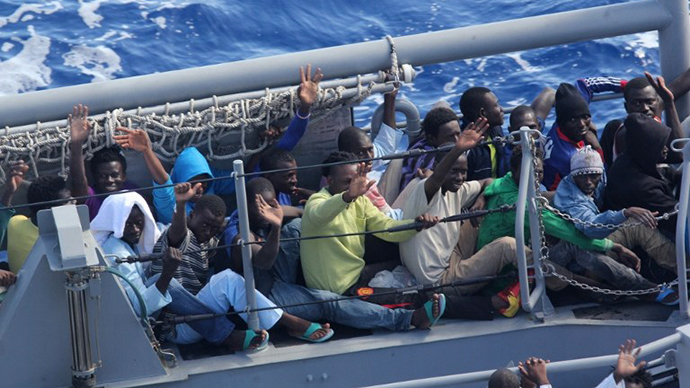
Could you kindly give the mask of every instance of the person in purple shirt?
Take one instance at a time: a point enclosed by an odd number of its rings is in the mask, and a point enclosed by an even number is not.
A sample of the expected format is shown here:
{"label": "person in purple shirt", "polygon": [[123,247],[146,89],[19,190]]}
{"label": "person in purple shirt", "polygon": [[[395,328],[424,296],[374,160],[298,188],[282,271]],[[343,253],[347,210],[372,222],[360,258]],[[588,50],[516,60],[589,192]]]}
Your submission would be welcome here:
{"label": "person in purple shirt", "polygon": [[[83,147],[90,134],[91,126],[88,120],[88,107],[80,104],[73,107],[73,113],[69,116],[70,138],[70,175],[72,195],[76,197],[107,193],[113,193],[137,187],[126,179],[127,162],[119,147],[108,147],[95,152],[90,162],[90,169],[92,181],[90,186],[86,176],[85,162],[82,153]],[[94,219],[107,196],[98,196],[79,201],[87,205],[89,212],[90,220]]]}

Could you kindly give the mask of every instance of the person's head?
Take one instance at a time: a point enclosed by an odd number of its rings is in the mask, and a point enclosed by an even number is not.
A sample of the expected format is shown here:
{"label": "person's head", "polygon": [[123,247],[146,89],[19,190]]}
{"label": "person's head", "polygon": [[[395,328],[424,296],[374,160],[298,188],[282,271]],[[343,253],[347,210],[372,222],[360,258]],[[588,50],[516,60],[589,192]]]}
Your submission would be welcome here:
{"label": "person's head", "polygon": [[[350,183],[357,175],[357,165],[353,163],[354,164],[344,164],[333,166],[324,166],[322,174],[326,178],[329,192],[334,195],[348,190]],[[324,164],[351,161],[356,160],[356,156],[352,153],[340,151],[337,151],[330,154],[323,162]]]}
{"label": "person's head", "polygon": [[90,161],[90,169],[92,177],[94,181],[94,188],[97,193],[109,193],[121,191],[126,179],[127,162],[119,147],[115,146],[96,151]]}
{"label": "person's head", "polygon": [[651,174],[656,174],[656,165],[664,161],[668,155],[669,150],[667,146],[671,131],[667,126],[646,115],[638,113],[629,114],[624,123],[626,130],[625,136],[626,144],[626,150],[624,153],[639,165],[642,169]]}
{"label": "person's head", "polygon": [[[175,161],[170,177],[173,183],[191,182],[193,187],[198,181],[207,179],[214,178],[210,167],[205,157],[201,154],[197,148],[193,147],[189,147],[179,154]],[[201,190],[198,190],[196,195],[189,202],[196,202],[203,194],[207,193],[212,194],[209,182],[201,182]]]}
{"label": "person's head", "polygon": [[276,148],[263,155],[260,161],[260,167],[261,171],[266,171],[282,169],[289,169],[289,171],[270,173],[264,173],[263,176],[270,181],[276,191],[288,194],[293,193],[297,188],[298,179],[297,178],[297,164],[295,159],[291,153],[285,150]]}
{"label": "person's head", "polygon": [[502,368],[495,371],[491,376],[488,382],[488,388],[520,388],[520,382],[518,377],[516,374],[505,368]]}
{"label": "person's head", "polygon": [[557,90],[555,100],[556,120],[563,134],[573,141],[578,142],[583,140],[591,123],[591,116],[588,104],[575,86],[567,83],[561,83]]}
{"label": "person's head", "polygon": [[203,195],[196,201],[194,209],[190,212],[188,220],[188,226],[196,238],[199,243],[204,243],[209,241],[220,232],[223,226],[226,213],[226,206],[222,198],[215,195]]}
{"label": "person's head", "polygon": [[[468,171],[467,155],[463,153],[455,160],[452,166],[447,173],[441,186],[443,192],[449,191],[452,192],[457,192],[466,180]],[[438,165],[444,157],[448,155],[448,152],[441,152],[436,155],[434,166]]]}
{"label": "person's head", "polygon": [[577,187],[588,196],[592,196],[601,181],[604,170],[604,165],[600,155],[589,146],[586,146],[578,151],[571,159],[570,164],[570,174]]}
{"label": "person's head", "polygon": [[[519,182],[521,169],[522,155],[522,147],[518,145],[514,147],[511,155],[510,162],[510,170],[512,174],[514,180],[517,184]],[[543,179],[544,171],[543,164],[544,153],[540,147],[535,150],[535,154],[537,161],[535,168],[535,173],[539,184]]]}
{"label": "person's head", "polygon": [[651,374],[647,370],[643,369],[633,375],[628,377],[624,379],[626,388],[652,388],[653,379]]}
{"label": "person's head", "polygon": [[446,143],[454,143],[460,134],[461,130],[457,116],[452,109],[445,107],[438,107],[429,111],[424,118],[422,125],[422,129],[425,135],[426,140],[429,145],[436,147]]}
{"label": "person's head", "polygon": [[136,205],[134,205],[131,210],[129,215],[125,223],[122,236],[122,240],[132,246],[138,244],[142,235],[146,222],[146,220],[143,211]]}
{"label": "person's head", "polygon": [[269,180],[264,178],[258,177],[260,178],[255,178],[249,181],[246,186],[246,190],[248,203],[248,216],[251,228],[258,228],[263,229],[269,227],[268,223],[264,221],[260,215],[259,210],[255,199],[257,195],[261,195],[266,202],[269,202],[276,198],[276,194],[273,186]]}
{"label": "person's head", "polygon": [[459,104],[460,109],[466,122],[475,122],[478,118],[483,117],[487,119],[489,126],[501,126],[504,122],[504,114],[503,107],[499,104],[498,99],[494,93],[490,89],[483,87],[471,87],[462,94]]}
{"label": "person's head", "polygon": [[[374,158],[374,148],[370,138],[364,131],[356,127],[347,127],[340,132],[337,140],[338,150],[354,154],[359,159]],[[373,163],[372,161],[366,162],[367,172],[371,170]]]}
{"label": "person's head", "polygon": [[652,117],[660,117],[662,109],[660,99],[656,91],[649,82],[646,77],[636,77],[626,83],[623,93],[625,102],[624,101],[624,106],[627,113],[640,113]]}
{"label": "person's head", "polygon": [[30,184],[27,193],[27,200],[29,204],[48,201],[63,200],[64,202],[53,203],[49,204],[30,206],[30,210],[34,216],[41,210],[76,202],[71,199],[71,193],[67,186],[66,181],[61,177],[54,175],[46,175],[37,178]]}
{"label": "person's head", "polygon": [[541,128],[535,112],[530,106],[524,105],[519,105],[510,113],[509,128],[509,132],[518,131],[523,127],[527,127],[534,130],[541,130]]}

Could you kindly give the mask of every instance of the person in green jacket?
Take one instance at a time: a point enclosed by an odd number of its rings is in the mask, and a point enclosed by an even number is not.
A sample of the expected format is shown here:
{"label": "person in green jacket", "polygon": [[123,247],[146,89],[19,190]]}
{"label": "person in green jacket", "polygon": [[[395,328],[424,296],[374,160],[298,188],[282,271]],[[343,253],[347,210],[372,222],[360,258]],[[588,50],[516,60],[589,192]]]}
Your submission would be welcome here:
{"label": "person in green jacket", "polygon": [[[641,263],[639,257],[625,246],[626,234],[624,228],[611,234],[608,239],[590,239],[576,229],[573,223],[565,220],[545,208],[542,216],[547,242],[550,246],[550,260],[578,274],[584,274],[610,287],[620,289],[645,289],[657,286],[639,274]],[[515,147],[510,162],[510,172],[503,177],[493,181],[483,192],[487,209],[495,209],[502,206],[515,204],[518,197],[518,184],[520,177],[520,166],[522,158],[521,147]],[[515,210],[489,214],[482,220],[477,241],[477,249],[503,236],[515,236]],[[677,304],[677,294],[669,288],[657,294],[650,294],[658,301],[665,304]],[[535,170],[537,178],[540,182],[543,175],[543,154],[539,148],[536,152],[537,162]],[[529,222],[526,218],[525,227],[525,239],[529,239]]]}

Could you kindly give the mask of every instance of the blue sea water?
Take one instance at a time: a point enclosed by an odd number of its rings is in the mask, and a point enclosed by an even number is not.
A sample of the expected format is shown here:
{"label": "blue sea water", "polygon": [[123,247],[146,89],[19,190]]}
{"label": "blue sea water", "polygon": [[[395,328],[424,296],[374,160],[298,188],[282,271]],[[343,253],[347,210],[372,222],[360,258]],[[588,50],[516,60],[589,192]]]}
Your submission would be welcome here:
{"label": "blue sea water", "polygon": [[[422,1],[308,0],[299,2],[271,0],[256,0],[247,2],[214,0],[200,2],[180,0],[143,0],[41,1],[1,0],[0,5],[0,94],[11,94],[199,66],[377,39],[387,34],[398,36],[622,2],[601,0],[556,0],[548,2],[506,0]],[[437,100],[445,100],[455,107],[463,90],[474,85],[487,86],[494,90],[504,107],[529,102],[545,86],[557,87],[560,82],[571,82],[583,76],[608,75],[631,78],[646,70],[655,74],[659,72],[656,32],[640,34],[416,68],[419,76],[414,83],[403,87],[401,96],[413,101],[424,114]],[[600,128],[609,120],[623,115],[621,101],[596,103],[592,109],[595,121]],[[382,96],[373,96],[355,110],[357,125],[365,126]]]}

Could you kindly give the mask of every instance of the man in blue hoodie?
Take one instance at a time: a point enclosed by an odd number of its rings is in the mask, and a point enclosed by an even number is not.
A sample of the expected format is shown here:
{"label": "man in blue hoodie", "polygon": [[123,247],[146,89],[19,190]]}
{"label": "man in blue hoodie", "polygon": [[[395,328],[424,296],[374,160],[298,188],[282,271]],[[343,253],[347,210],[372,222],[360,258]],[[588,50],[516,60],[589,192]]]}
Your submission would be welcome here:
{"label": "man in blue hoodie", "polygon": [[558,187],[554,200],[555,207],[574,218],[589,223],[594,223],[614,225],[623,224],[628,218],[643,224],[639,226],[614,229],[583,224],[578,222],[574,223],[575,227],[589,238],[606,238],[610,236],[612,240],[620,243],[628,248],[639,246],[647,252],[660,266],[675,272],[676,268],[675,253],[675,244],[657,230],[657,221],[655,216],[659,214],[640,207],[629,207],[616,211],[610,210],[602,212],[606,179],[603,162],[599,154],[588,146],[578,151],[572,158],[570,165],[571,173],[563,179]]}

